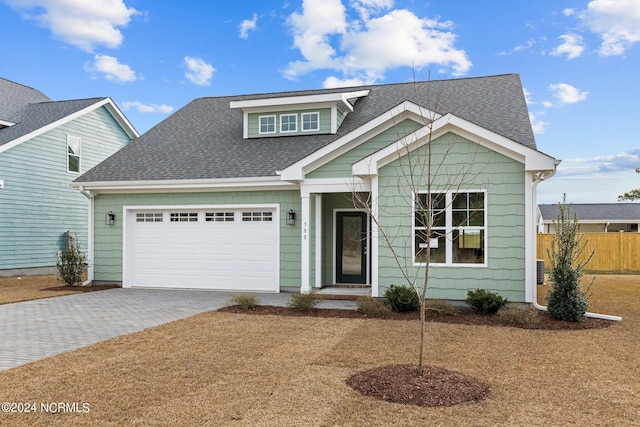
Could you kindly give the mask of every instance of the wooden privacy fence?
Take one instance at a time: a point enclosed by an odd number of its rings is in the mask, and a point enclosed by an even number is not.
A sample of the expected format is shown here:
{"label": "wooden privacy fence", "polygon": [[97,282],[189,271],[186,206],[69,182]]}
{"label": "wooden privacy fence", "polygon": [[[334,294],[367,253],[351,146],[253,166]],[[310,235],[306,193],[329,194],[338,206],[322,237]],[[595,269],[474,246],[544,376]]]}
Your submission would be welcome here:
{"label": "wooden privacy fence", "polygon": [[[586,248],[580,260],[584,261],[592,251],[595,251],[593,257],[589,263],[585,266],[585,270],[596,272],[617,272],[621,273],[634,272],[640,272],[640,233],[629,233],[619,232],[617,233],[582,233],[584,237],[582,242],[586,242]],[[549,269],[551,265],[548,254],[551,248],[551,244],[554,234],[543,234],[537,234],[537,259],[542,259],[545,263],[545,269]]]}

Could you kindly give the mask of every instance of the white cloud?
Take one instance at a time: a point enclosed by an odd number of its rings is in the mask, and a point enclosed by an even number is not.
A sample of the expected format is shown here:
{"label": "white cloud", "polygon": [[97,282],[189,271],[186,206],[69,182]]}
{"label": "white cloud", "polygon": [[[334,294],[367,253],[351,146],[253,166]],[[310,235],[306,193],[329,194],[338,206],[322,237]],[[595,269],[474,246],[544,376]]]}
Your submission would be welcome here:
{"label": "white cloud", "polygon": [[323,85],[324,88],[334,88],[349,87],[367,85],[372,84],[372,82],[367,80],[363,80],[359,78],[341,79],[334,76],[330,76],[324,80]]}
{"label": "white cloud", "polygon": [[559,83],[557,84],[551,84],[548,88],[552,91],[552,95],[562,104],[573,104],[584,100],[588,97],[588,92],[580,90],[568,84],[564,83]]}
{"label": "white cloud", "polygon": [[549,53],[553,56],[560,56],[566,54],[568,60],[577,58],[582,55],[585,48],[583,43],[583,39],[581,36],[574,34],[568,34],[558,37],[564,42],[552,51]]}
{"label": "white cloud", "polygon": [[250,20],[243,20],[240,25],[240,37],[247,40],[249,31],[253,31],[256,29],[257,25],[257,14],[254,14],[252,19]]}
{"label": "white cloud", "polygon": [[407,66],[418,68],[433,65],[451,68],[454,75],[462,75],[470,69],[471,64],[465,52],[454,47],[456,36],[451,32],[453,25],[450,21],[441,22],[435,19],[420,18],[408,10],[396,9],[385,13],[394,3],[390,0],[353,0],[349,6],[358,13],[360,19],[351,19],[341,0],[303,0],[302,13],[294,12],[289,18],[288,22],[294,37],[294,45],[305,59],[289,63],[284,72],[285,77],[294,79],[306,73],[319,69],[328,69],[342,72],[342,77],[329,78],[324,85],[356,81],[371,83],[381,80],[388,69]]}
{"label": "white cloud", "polygon": [[523,88],[523,91],[525,99],[527,105],[531,105],[535,104],[535,101],[533,101],[532,94],[525,88]]}
{"label": "white cloud", "polygon": [[135,108],[138,112],[143,113],[162,113],[167,114],[173,112],[174,108],[165,104],[157,105],[159,104],[144,104],[139,101],[123,101],[122,104],[123,110],[127,110],[131,108]]}
{"label": "white cloud", "polygon": [[548,123],[543,121],[539,119],[531,112],[529,112],[529,116],[532,127],[534,134],[543,134]]}
{"label": "white cloud", "polygon": [[119,63],[118,59],[114,57],[106,55],[95,55],[93,65],[85,67],[88,71],[102,73],[105,79],[119,83],[124,83],[136,81],[137,79],[135,72],[128,65]]}
{"label": "white cloud", "polygon": [[201,86],[207,86],[211,84],[211,80],[216,69],[210,64],[199,58],[184,56],[184,63],[187,68],[184,76],[192,83]]}
{"label": "white cloud", "polygon": [[594,174],[605,174],[626,171],[634,171],[636,167],[640,164],[640,147],[624,152],[611,155],[599,156],[588,158],[575,158],[563,160],[561,164],[558,168],[559,175],[578,175],[580,176]]}
{"label": "white cloud", "polygon": [[123,0],[7,0],[8,5],[21,13],[24,18],[36,21],[42,26],[49,29],[56,38],[91,53],[96,46],[103,46],[109,48],[116,48],[120,46],[123,40],[123,36],[118,27],[126,27],[134,15],[139,14],[136,10],[125,5]]}
{"label": "white cloud", "polygon": [[621,55],[634,44],[640,41],[640,0],[592,0],[584,11],[579,15],[583,23],[593,32],[599,34],[602,40],[599,52],[601,56]]}

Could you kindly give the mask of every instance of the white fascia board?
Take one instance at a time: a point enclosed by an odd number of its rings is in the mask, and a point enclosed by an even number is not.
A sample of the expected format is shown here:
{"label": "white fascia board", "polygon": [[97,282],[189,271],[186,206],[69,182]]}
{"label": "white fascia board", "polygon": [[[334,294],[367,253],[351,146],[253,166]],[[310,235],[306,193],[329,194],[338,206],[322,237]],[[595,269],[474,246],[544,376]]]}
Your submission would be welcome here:
{"label": "white fascia board", "polygon": [[249,191],[254,190],[258,191],[279,190],[295,190],[299,189],[299,185],[288,182],[281,181],[279,177],[261,177],[256,178],[216,179],[186,180],[131,181],[113,182],[115,181],[93,182],[74,182],[70,185],[76,189],[80,189],[89,190],[97,194],[132,193],[190,192],[225,191]]}
{"label": "white fascia board", "polygon": [[472,141],[524,164],[527,171],[555,171],[557,163],[554,158],[495,133],[487,129],[451,114],[447,114],[436,119],[431,125],[427,125],[411,134],[391,144],[385,148],[358,162],[353,165],[353,174],[361,176],[366,175],[377,175],[378,169],[394,161],[408,151],[412,151],[428,142],[432,141],[450,131],[459,136]]}
{"label": "white fascia board", "polygon": [[[325,94],[295,96],[237,101],[230,101],[230,109],[247,109],[251,110],[264,108],[283,107],[290,107],[305,104],[321,104],[343,102],[350,105],[347,99],[363,97],[368,95],[369,90],[354,92],[340,92]],[[353,112],[353,108],[351,105],[349,108]]]}
{"label": "white fascia board", "polygon": [[283,180],[294,181],[299,181],[304,179],[305,174],[310,172],[347,152],[356,146],[366,141],[377,134],[395,126],[405,119],[411,119],[417,122],[428,120],[432,117],[439,118],[438,114],[411,102],[406,101],[386,112],[326,146],[281,171],[281,176]]}
{"label": "white fascia board", "polygon": [[22,136],[1,146],[0,147],[0,153],[8,150],[24,142],[32,139],[51,130],[63,125],[92,111],[105,105],[107,109],[130,137],[133,138],[140,136],[135,129],[124,116],[110,98],[105,98],[82,109],[29,133]]}

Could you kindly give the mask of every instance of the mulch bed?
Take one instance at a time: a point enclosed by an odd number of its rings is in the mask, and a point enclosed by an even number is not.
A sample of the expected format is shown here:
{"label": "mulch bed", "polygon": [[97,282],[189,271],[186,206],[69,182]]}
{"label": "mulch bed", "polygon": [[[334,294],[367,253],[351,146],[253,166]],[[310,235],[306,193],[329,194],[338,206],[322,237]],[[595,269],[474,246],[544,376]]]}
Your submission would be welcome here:
{"label": "mulch bed", "polygon": [[408,404],[424,407],[450,406],[481,401],[490,395],[490,388],[488,384],[463,374],[432,366],[424,366],[422,375],[418,374],[417,365],[391,365],[358,372],[347,379],[345,384],[364,395],[393,403]]}
{"label": "mulch bed", "polygon": [[[295,310],[289,307],[284,307],[265,305],[259,305],[252,309],[243,309],[235,305],[223,308],[217,311],[223,312],[260,315],[297,316],[312,317],[341,318],[352,318],[363,319],[372,317],[356,310],[338,309],[326,309],[314,308],[308,311]],[[531,323],[523,328],[545,330],[572,330],[599,329],[608,327],[618,322],[601,319],[587,318],[579,322],[560,321],[554,318],[548,312],[536,311],[535,317]],[[453,324],[505,326],[496,316],[480,315],[470,309],[457,309],[455,315],[439,317],[428,317],[427,321]],[[419,311],[403,312],[393,312],[385,319],[396,320],[419,320]]]}
{"label": "mulch bed", "polygon": [[99,285],[77,286],[70,286],[63,285],[41,289],[41,291],[64,291],[68,292],[69,291],[81,293],[97,291],[116,288],[121,287],[117,285]]}

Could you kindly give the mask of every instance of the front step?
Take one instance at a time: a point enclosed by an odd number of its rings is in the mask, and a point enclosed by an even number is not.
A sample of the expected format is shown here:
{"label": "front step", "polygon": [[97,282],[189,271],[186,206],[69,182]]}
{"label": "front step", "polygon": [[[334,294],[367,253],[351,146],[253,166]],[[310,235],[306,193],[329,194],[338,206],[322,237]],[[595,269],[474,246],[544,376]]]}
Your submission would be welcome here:
{"label": "front step", "polygon": [[339,300],[356,300],[365,296],[371,296],[371,287],[366,285],[335,285],[322,288],[318,290],[314,290],[313,293],[318,299]]}

